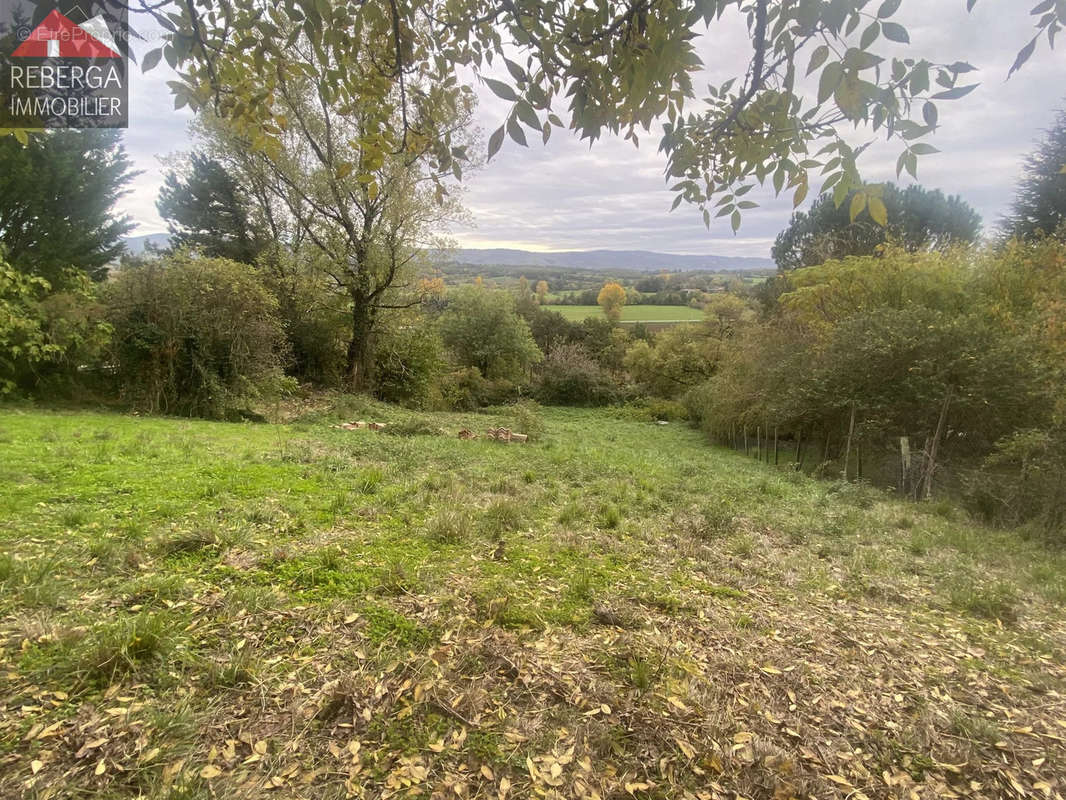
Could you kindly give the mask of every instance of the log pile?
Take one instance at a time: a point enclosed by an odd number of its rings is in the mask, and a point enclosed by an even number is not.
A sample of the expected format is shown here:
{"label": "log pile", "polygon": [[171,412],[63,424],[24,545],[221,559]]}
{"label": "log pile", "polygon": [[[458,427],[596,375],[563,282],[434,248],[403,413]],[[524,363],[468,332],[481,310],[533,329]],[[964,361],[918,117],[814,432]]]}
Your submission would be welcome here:
{"label": "log pile", "polygon": [[526,442],[528,439],[528,435],[514,432],[508,428],[502,427],[497,428],[489,428],[486,436],[490,439],[506,443],[515,442]]}

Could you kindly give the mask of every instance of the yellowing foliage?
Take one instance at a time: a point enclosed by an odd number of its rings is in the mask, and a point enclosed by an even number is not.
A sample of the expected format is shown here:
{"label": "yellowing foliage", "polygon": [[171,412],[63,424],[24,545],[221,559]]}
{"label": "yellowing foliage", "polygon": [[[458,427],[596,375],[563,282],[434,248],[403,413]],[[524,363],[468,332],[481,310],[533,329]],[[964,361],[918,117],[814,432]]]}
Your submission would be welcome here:
{"label": "yellowing foliage", "polygon": [[626,301],[626,293],[624,288],[616,282],[607,282],[600,291],[597,298],[597,302],[603,310],[606,316],[612,323],[616,323],[620,320],[622,309]]}

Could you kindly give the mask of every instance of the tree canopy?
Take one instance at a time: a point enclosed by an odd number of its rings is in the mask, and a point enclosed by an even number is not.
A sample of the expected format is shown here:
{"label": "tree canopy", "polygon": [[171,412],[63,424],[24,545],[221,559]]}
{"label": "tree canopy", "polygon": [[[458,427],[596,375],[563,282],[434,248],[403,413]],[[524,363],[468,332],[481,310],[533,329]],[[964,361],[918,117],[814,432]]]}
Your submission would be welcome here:
{"label": "tree canopy", "polygon": [[157,202],[159,213],[168,223],[172,246],[193,248],[210,257],[226,258],[246,263],[253,262],[262,245],[250,219],[249,201],[235,180],[220,162],[202,153],[192,152],[183,170],[172,169],[167,172]]}
{"label": "tree canopy", "polygon": [[618,323],[621,317],[622,309],[626,302],[626,291],[618,282],[611,281],[605,283],[597,295],[597,303],[602,309],[607,318],[613,323]]}
{"label": "tree canopy", "polygon": [[[254,0],[193,0],[146,6],[170,33],[168,42],[144,56],[146,70],[164,58],[182,75],[172,86],[178,105],[212,106],[216,114],[243,122],[256,149],[275,147],[295,118],[280,99],[286,85],[315,68],[290,52],[297,41],[306,40],[325,69],[325,96],[335,106],[359,111],[361,146],[371,164],[386,153],[426,153],[433,172],[461,173],[471,157],[457,143],[449,121],[480,84],[510,104],[505,120],[487,140],[490,158],[508,137],[524,146],[529,132],[547,141],[554,129],[566,127],[592,142],[608,132],[636,142],[658,122],[676,207],[685,200],[699,207],[708,225],[713,215],[729,217],[735,229],[754,202],[744,196],[757,184],[768,184],[802,202],[816,172],[824,176],[819,193],[832,190],[838,203],[852,191],[875,220],[886,216],[880,197],[866,192],[857,163],[869,142],[857,146],[844,138],[854,128],[899,144],[898,173],[916,174],[919,158],[937,151],[923,139],[937,129],[941,105],[964,97],[977,87],[968,77],[977,68],[967,61],[929,58],[905,48],[910,34],[897,20],[903,0],[649,0],[515,3],[486,0],[285,0],[265,5]],[[746,68],[703,92],[695,86],[703,65],[694,43],[701,32],[727,24],[731,18],[745,24],[752,47]],[[1014,59],[1010,75],[1031,57],[1043,36],[1052,46],[1066,14],[1061,2],[1039,0],[1032,9],[1036,32]],[[377,182],[371,170],[358,171],[368,186]]]}
{"label": "tree canopy", "polygon": [[1061,228],[1066,221],[1066,109],[1057,113],[1055,122],[1041,143],[1024,161],[1023,175],[1018,184],[1010,212],[1003,221],[1002,228],[1007,235],[1022,238],[1029,238],[1039,233],[1050,235],[1060,232],[1066,234]]}
{"label": "tree canopy", "polygon": [[82,271],[97,281],[104,278],[107,265],[117,260],[124,247],[120,239],[134,227],[128,217],[114,213],[114,205],[135,175],[121,141],[120,130],[92,129],[53,131],[34,137],[24,146],[11,137],[0,137],[0,237],[8,262],[19,271],[46,279],[55,291],[64,288],[64,274],[71,268]]}
{"label": "tree canopy", "polygon": [[788,227],[778,235],[771,252],[779,269],[796,269],[850,256],[872,255],[889,239],[909,252],[924,250],[942,250],[955,244],[968,244],[977,240],[981,232],[981,216],[959,196],[945,196],[938,190],[929,190],[916,185],[902,189],[887,183],[881,196],[887,211],[887,224],[881,225],[868,218],[852,219],[850,203],[836,204],[830,194],[820,196],[807,212],[794,212]]}

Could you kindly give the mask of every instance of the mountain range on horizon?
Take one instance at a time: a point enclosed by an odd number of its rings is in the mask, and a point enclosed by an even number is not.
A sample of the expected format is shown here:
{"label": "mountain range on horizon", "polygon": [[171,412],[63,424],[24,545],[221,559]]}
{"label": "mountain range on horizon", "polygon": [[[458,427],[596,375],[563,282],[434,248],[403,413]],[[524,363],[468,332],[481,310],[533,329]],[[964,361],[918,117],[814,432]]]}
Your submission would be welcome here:
{"label": "mountain range on horizon", "polygon": [[[532,251],[510,248],[460,248],[436,252],[434,260],[442,264],[450,263],[477,266],[546,267],[594,270],[620,269],[650,271],[662,270],[681,271],[707,270],[714,271],[736,271],[773,269],[775,265],[772,259],[740,256],[677,254],[640,250],[608,250]],[[168,234],[160,233],[129,237],[124,240],[130,255],[143,254],[147,245],[165,249],[169,240]]]}
{"label": "mountain range on horizon", "polygon": [[458,264],[572,268],[595,270],[624,269],[653,271],[662,269],[681,271],[707,270],[716,271],[736,271],[774,269],[775,263],[769,258],[730,256],[711,254],[698,255],[688,254],[675,254],[642,250],[611,250],[605,249],[558,251],[534,251],[506,248],[462,248],[441,253],[441,259]]}

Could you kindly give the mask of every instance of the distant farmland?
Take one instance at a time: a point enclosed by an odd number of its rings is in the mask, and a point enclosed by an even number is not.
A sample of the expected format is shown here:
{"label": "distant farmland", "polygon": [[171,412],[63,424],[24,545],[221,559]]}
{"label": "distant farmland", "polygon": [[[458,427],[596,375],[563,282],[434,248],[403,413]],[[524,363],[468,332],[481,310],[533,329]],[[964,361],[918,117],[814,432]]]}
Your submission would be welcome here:
{"label": "distant farmland", "polygon": [[[703,318],[703,312],[699,309],[683,306],[659,305],[633,305],[624,307],[621,319],[623,323],[645,322],[657,324],[697,321]],[[603,317],[603,312],[599,306],[587,305],[550,305],[544,307],[548,310],[559,312],[569,320],[580,321],[590,317]]]}

